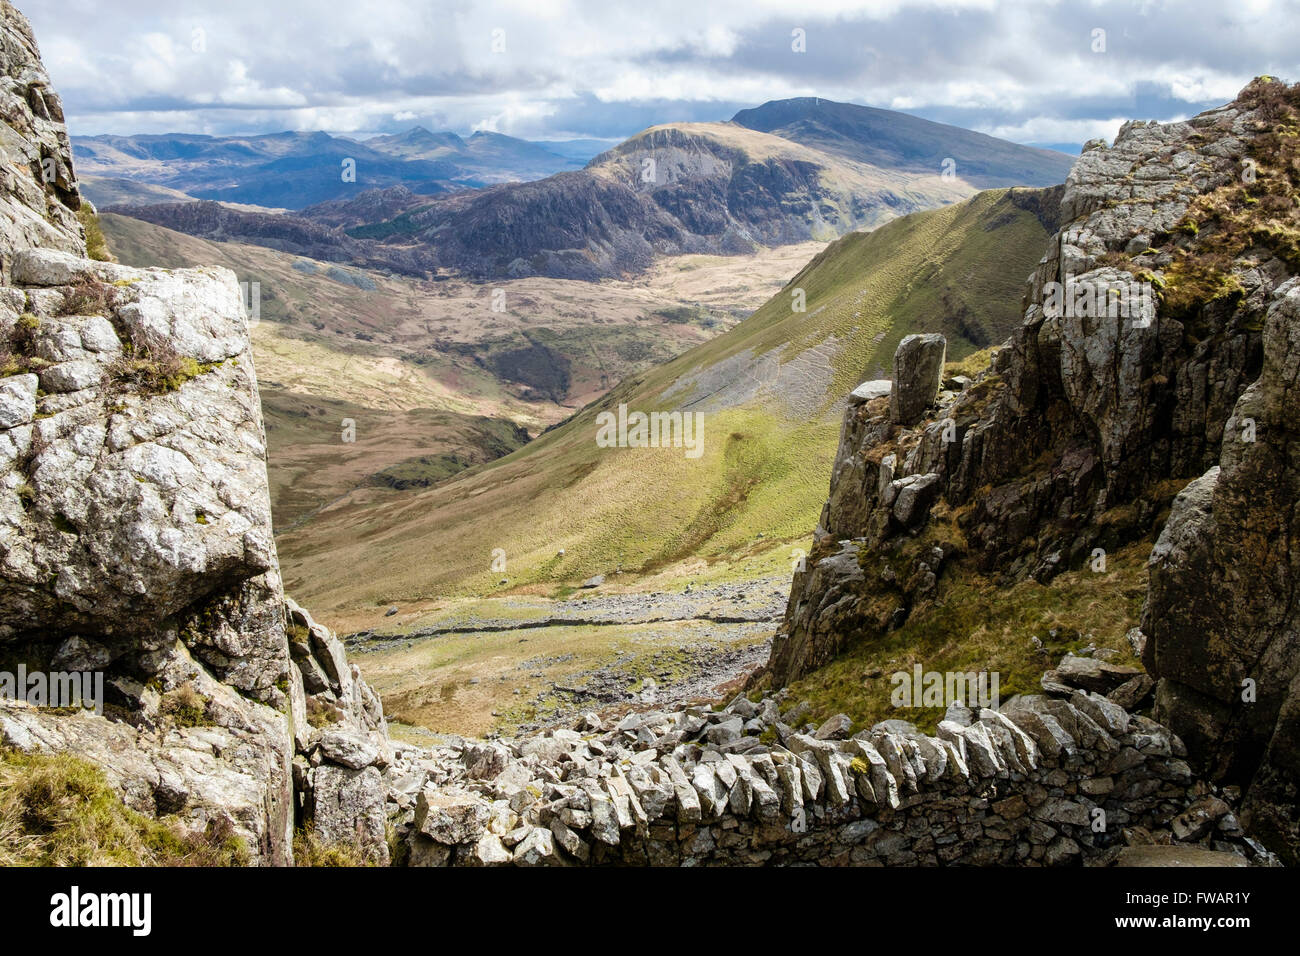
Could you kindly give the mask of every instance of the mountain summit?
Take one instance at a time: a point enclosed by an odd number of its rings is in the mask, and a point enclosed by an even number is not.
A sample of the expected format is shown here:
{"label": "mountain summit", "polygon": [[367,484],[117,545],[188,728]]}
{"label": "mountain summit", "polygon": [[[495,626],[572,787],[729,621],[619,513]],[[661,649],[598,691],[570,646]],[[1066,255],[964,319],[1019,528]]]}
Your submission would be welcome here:
{"label": "mountain summit", "polygon": [[914,171],[940,171],[949,160],[955,175],[981,189],[1010,185],[1045,186],[1064,182],[1074,158],[1055,151],[1024,146],[962,128],[930,121],[905,113],[809,97],[769,101],[756,108],[739,111],[730,121],[740,126],[767,133],[840,156],[887,168]]}

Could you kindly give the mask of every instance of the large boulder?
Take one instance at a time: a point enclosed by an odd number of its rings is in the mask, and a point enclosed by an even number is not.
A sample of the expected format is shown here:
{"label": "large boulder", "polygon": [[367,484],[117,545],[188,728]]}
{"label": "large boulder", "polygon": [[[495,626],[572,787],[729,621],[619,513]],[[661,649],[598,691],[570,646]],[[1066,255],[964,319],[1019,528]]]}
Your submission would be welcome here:
{"label": "large boulder", "polygon": [[920,421],[929,407],[934,403],[940,389],[946,356],[946,338],[938,333],[908,335],[901,340],[894,355],[894,376],[890,399],[890,417],[893,422],[907,427]]}
{"label": "large boulder", "polygon": [[[243,841],[254,863],[291,863],[294,823],[314,822],[319,840],[360,844],[371,860],[387,861],[385,792],[379,770],[391,756],[381,704],[333,634],[284,597],[272,531],[264,429],[248,325],[236,276],[223,268],[139,269],[88,260],[76,212],[80,205],[59,100],[49,88],[28,24],[9,3],[0,0],[0,462],[0,672],[95,671],[104,677],[103,715],[15,704],[0,708],[0,744],[26,751],[70,751],[97,763],[131,806],[203,831],[216,822]],[[295,777],[304,799],[294,801]]]}

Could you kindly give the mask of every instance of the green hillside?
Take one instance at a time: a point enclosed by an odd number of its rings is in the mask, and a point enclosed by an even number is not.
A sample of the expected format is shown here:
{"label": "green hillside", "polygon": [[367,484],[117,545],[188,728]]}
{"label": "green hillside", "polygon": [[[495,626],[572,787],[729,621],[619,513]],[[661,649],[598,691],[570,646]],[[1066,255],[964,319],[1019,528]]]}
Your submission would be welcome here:
{"label": "green hillside", "polygon": [[[660,572],[660,583],[723,576],[741,577],[789,566],[791,547],[805,544],[826,494],[844,395],[861,381],[887,370],[898,339],[914,331],[945,331],[954,359],[1003,339],[1018,321],[1022,287],[1054,227],[1056,191],[1014,189],[984,192],[967,201],[893,221],[870,233],[849,235],[826,248],[755,314],[727,332],[668,363],[632,378],[517,452],[425,491],[394,496],[380,488],[360,488],[278,539],[287,586],[320,612],[344,619],[390,601],[417,604],[456,594],[487,594],[522,588],[547,593],[595,574],[623,573],[624,584]],[[598,448],[595,416],[622,403],[634,411],[683,410],[703,413],[704,453],[692,460],[679,448]],[[496,548],[507,554],[504,574],[489,567]],[[791,310],[796,288],[806,295],[806,311]]]}

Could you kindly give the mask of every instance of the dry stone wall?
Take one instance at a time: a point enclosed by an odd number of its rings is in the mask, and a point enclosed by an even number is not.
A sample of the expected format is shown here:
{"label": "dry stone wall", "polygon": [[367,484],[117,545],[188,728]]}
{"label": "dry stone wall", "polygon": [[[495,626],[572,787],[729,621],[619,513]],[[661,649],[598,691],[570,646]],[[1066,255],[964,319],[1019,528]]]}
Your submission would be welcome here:
{"label": "dry stone wall", "polygon": [[[933,736],[895,719],[849,737],[846,716],[796,732],[771,698],[756,704],[741,696],[719,712],[704,708],[629,714],[605,732],[591,714],[584,731],[563,729],[508,743],[475,741],[427,752],[397,746],[389,775],[413,865],[937,865],[1106,863],[1125,845],[1190,813],[1202,823],[1182,830],[1184,838],[1214,830],[1218,847],[1241,836],[1228,804],[1195,786],[1182,743],[1167,729],[1097,694],[1074,688],[1065,696],[1016,697],[1000,711],[952,706]],[[1237,841],[1243,854],[1268,855]]]}

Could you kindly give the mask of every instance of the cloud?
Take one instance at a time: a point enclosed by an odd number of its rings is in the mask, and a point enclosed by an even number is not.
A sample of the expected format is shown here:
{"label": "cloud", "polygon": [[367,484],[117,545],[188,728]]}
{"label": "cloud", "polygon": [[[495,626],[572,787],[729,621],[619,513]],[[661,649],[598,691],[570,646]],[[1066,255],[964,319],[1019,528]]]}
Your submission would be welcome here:
{"label": "cloud", "polygon": [[[358,134],[398,131],[416,123],[468,133],[480,127],[532,138],[621,137],[658,122],[727,118],[739,108],[778,98],[809,95],[899,109],[1022,141],[1065,142],[1113,133],[1124,118],[1174,119],[1227,100],[1257,73],[1300,78],[1300,16],[1296,0],[1253,0],[1226,5],[1217,0],[1096,0],[1090,3],[974,0],[799,0],[658,0],[654,3],[613,0],[343,0],[325,5],[305,0],[114,0],[110,15],[101,0],[29,0],[22,7],[31,20],[75,134],[179,131],[247,133],[309,128]],[[794,49],[792,30],[803,30],[805,51]]]}

